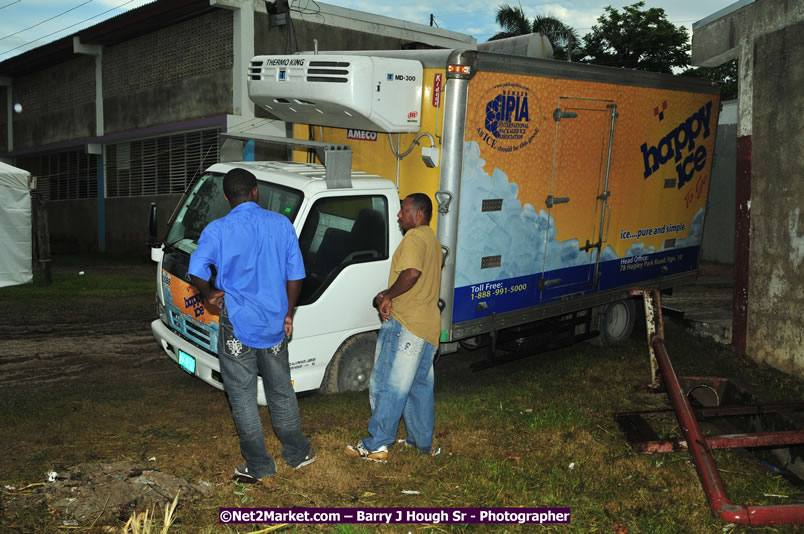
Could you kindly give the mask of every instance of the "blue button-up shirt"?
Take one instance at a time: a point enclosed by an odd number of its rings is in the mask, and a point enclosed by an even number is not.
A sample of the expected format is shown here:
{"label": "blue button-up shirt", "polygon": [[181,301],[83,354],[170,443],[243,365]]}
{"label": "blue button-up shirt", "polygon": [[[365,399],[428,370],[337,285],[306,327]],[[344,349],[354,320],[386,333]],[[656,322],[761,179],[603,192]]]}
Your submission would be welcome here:
{"label": "blue button-up shirt", "polygon": [[284,339],[284,320],[288,311],[286,280],[299,280],[306,276],[297,237],[290,221],[284,216],[264,209],[253,202],[243,202],[225,216],[210,223],[201,234],[197,249],[190,257],[189,274],[208,280],[211,275],[210,266],[214,264],[217,270],[215,285],[225,293],[224,301],[236,337],[243,343],[254,348],[268,348],[276,345]]}

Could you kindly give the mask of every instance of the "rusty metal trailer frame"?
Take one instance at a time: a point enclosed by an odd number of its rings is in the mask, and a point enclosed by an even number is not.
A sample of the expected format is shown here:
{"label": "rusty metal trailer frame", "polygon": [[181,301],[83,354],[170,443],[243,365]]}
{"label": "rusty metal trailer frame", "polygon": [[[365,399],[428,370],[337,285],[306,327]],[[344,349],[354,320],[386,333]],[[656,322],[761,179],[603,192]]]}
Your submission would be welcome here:
{"label": "rusty metal trailer frame", "polygon": [[630,293],[642,296],[645,308],[652,376],[650,387],[655,390],[659,389],[661,378],[673,406],[684,440],[673,440],[657,441],[645,446],[648,452],[669,452],[687,449],[690,454],[712,511],[723,520],[732,523],[756,526],[790,524],[804,524],[804,503],[785,505],[737,505],[730,500],[711,453],[712,449],[800,444],[804,442],[804,431],[787,431],[711,436],[707,437],[703,435],[694,411],[674,369],[664,343],[664,336],[661,312],[661,297],[658,289],[635,289]]}

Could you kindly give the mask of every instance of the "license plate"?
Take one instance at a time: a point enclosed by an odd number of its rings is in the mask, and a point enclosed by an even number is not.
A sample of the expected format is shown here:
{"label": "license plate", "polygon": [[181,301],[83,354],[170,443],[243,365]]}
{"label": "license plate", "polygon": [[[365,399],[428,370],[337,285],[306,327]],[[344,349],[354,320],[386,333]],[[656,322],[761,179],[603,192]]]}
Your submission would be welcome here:
{"label": "license plate", "polygon": [[178,362],[181,368],[191,374],[195,374],[196,366],[196,362],[195,358],[181,350],[177,351],[179,357]]}

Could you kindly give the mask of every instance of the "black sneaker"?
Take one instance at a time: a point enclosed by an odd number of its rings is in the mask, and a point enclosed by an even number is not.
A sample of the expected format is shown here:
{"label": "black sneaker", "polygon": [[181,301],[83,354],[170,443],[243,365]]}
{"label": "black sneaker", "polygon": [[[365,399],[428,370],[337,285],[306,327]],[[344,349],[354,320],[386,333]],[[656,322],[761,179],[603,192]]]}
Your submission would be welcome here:
{"label": "black sneaker", "polygon": [[300,463],[293,467],[295,469],[299,469],[308,465],[312,464],[317,459],[317,455],[313,449],[311,449],[304,459]]}
{"label": "black sneaker", "polygon": [[240,465],[235,468],[234,475],[234,479],[240,483],[249,484],[253,484],[260,483],[265,484],[271,478],[271,474],[261,478],[253,476],[246,465]]}

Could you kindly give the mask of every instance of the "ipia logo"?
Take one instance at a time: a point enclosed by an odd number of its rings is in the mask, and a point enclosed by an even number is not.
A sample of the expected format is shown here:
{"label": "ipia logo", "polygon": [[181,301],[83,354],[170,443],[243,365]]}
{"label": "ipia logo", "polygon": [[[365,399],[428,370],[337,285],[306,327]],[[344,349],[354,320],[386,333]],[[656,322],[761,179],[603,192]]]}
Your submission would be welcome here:
{"label": "ipia logo", "polygon": [[[480,97],[478,104],[485,105],[484,112],[478,118],[482,119],[482,123],[477,123],[473,126],[480,141],[492,149],[504,153],[518,151],[528,146],[539,131],[538,124],[538,100],[531,100],[529,88],[521,84],[509,82],[492,87]],[[534,106],[536,110],[534,116],[536,120],[531,123],[531,111]]]}
{"label": "ipia logo", "polygon": [[705,146],[696,146],[696,141],[701,134],[703,140],[710,136],[710,123],[712,102],[711,100],[662,138],[656,146],[648,146],[647,142],[641,145],[644,164],[644,178],[646,179],[672,158],[676,163],[676,171],[678,178],[678,186],[679,190],[692,179],[694,173],[703,169],[706,165],[707,153]]}
{"label": "ipia logo", "polygon": [[527,130],[529,119],[528,92],[521,89],[504,90],[493,99],[486,104],[485,129],[498,139],[521,139]]}

